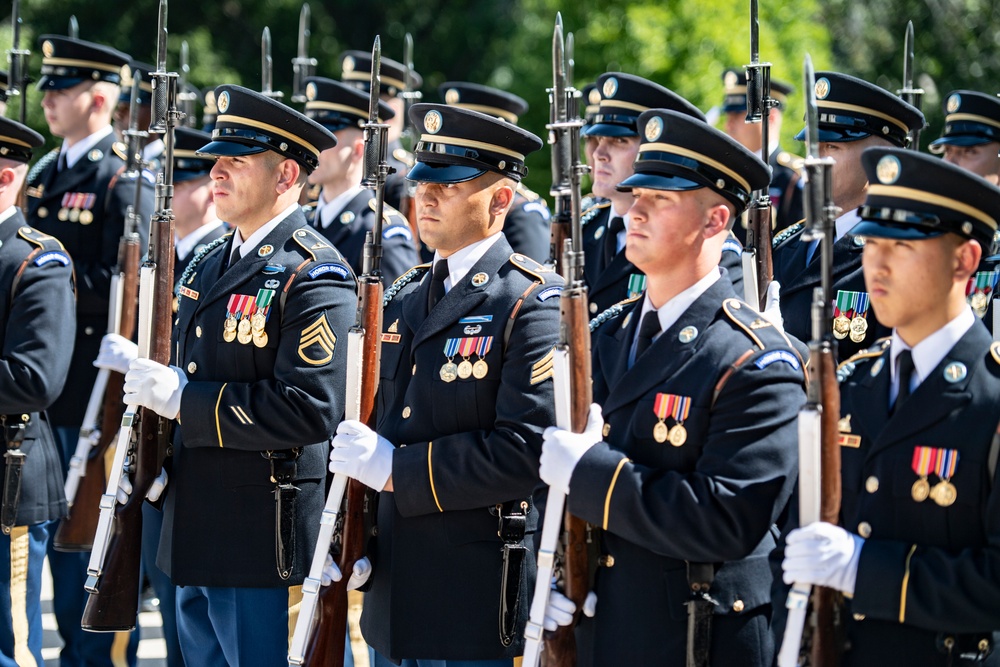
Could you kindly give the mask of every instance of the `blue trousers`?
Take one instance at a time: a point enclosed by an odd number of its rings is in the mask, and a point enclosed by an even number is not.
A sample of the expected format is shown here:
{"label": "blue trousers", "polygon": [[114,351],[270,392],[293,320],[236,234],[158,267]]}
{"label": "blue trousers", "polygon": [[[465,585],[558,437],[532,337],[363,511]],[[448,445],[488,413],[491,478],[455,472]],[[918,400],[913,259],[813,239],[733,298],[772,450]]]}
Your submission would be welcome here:
{"label": "blue trousers", "polygon": [[43,667],[41,654],[43,637],[40,605],[42,573],[48,536],[45,523],[28,526],[16,526],[9,536],[0,534],[0,547],[5,553],[5,557],[0,557],[0,667]]}
{"label": "blue trousers", "polygon": [[[91,552],[73,553],[57,552],[50,541],[47,550],[53,583],[53,606],[59,634],[64,644],[60,654],[60,667],[113,667],[126,663],[131,667],[136,666],[136,655],[139,639],[139,629],[129,633],[93,633],[82,630],[81,621],[88,594],[83,588]],[[54,433],[63,457],[64,473],[68,468],[68,462],[75,450],[79,429],[74,428],[56,427]],[[49,534],[54,537],[59,525],[58,521],[49,524]]]}
{"label": "blue trousers", "polygon": [[[513,659],[487,660],[474,660],[470,661],[454,660],[405,659],[404,659],[399,667],[512,667],[513,663]],[[374,656],[370,667],[396,667],[393,663],[376,652],[370,651]]]}
{"label": "blue trousers", "polygon": [[141,556],[143,572],[150,582],[160,602],[159,609],[162,620],[162,629],[167,651],[167,667],[184,667],[177,631],[176,616],[176,588],[169,577],[156,566],[156,556],[158,549],[163,518],[161,512],[148,504],[144,504],[142,508],[143,519]]}

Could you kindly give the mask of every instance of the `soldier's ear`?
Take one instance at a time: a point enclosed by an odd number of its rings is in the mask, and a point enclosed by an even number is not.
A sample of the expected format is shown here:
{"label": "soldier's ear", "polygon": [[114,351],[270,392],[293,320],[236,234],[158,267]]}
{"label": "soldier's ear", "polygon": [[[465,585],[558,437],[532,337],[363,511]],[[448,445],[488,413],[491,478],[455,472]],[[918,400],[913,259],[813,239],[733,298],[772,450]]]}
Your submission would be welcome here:
{"label": "soldier's ear", "polygon": [[955,251],[956,263],[956,273],[964,286],[969,278],[975,274],[980,262],[982,255],[982,246],[976,241],[967,239],[958,245]]}
{"label": "soldier's ear", "polygon": [[512,185],[512,182],[507,179],[503,179],[494,191],[490,206],[490,214],[495,216],[503,214],[508,211],[512,203],[514,196],[514,189],[517,185]]}
{"label": "soldier's ear", "polygon": [[729,205],[725,203],[717,203],[707,209],[704,223],[705,237],[710,238],[715,236],[721,233],[726,234],[731,228],[731,221],[734,219],[733,212]]}
{"label": "soldier's ear", "polygon": [[277,168],[277,177],[276,190],[280,195],[294,186],[298,182],[302,170],[299,164],[295,161],[291,159],[284,159],[279,164]]}
{"label": "soldier's ear", "polygon": [[7,166],[0,169],[0,189],[5,190],[15,185],[17,180],[17,175],[14,168]]}

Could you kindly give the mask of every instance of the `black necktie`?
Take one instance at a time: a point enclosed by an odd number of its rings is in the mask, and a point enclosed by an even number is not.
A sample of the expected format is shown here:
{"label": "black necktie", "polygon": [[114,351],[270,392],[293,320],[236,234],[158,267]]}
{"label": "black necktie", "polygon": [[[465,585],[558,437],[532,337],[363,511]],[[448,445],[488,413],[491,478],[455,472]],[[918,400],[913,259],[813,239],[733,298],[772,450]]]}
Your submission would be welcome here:
{"label": "black necktie", "polygon": [[67,165],[66,151],[60,151],[57,164],[57,172],[60,172],[66,169]]}
{"label": "black necktie", "polygon": [[445,294],[445,280],[449,275],[447,260],[437,260],[434,266],[432,274],[432,278],[428,295],[428,311],[429,313]]}
{"label": "black necktie", "polygon": [[899,369],[898,378],[899,382],[897,395],[893,410],[897,410],[910,395],[910,388],[914,367],[911,350],[907,349],[899,353],[898,358]]}
{"label": "black necktie", "polygon": [[625,229],[623,217],[613,217],[610,222],[604,240],[604,244],[603,267],[607,267],[613,260],[617,253],[618,247],[617,248],[618,234]]}
{"label": "black necktie", "polygon": [[656,335],[660,333],[661,329],[658,314],[656,310],[649,310],[643,317],[639,329],[634,363],[638,361],[641,356],[651,345]]}

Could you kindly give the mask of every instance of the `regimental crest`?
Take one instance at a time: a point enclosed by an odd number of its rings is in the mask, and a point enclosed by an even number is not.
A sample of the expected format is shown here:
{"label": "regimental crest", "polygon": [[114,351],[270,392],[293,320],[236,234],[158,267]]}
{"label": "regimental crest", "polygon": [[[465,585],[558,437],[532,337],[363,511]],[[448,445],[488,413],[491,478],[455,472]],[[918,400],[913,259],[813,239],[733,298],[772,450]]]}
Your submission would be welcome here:
{"label": "regimental crest", "polygon": [[306,97],[308,101],[312,101],[316,99],[317,95],[317,85],[313,82],[309,82],[306,87]]}
{"label": "regimental crest", "polygon": [[328,322],[325,313],[301,331],[298,347],[298,355],[306,363],[313,366],[319,366],[327,364],[332,360],[337,339]]}
{"label": "regimental crest", "polygon": [[446,91],[445,96],[445,100],[446,104],[451,105],[455,105],[459,103],[460,99],[460,91],[454,88],[451,88]]}
{"label": "regimental crest", "polygon": [[49,40],[45,40],[42,45],[42,52],[44,57],[49,58],[53,57],[55,51],[53,43]]}
{"label": "regimental crest", "polygon": [[664,128],[664,124],[662,118],[658,116],[653,116],[645,125],[644,133],[645,139],[649,142],[654,142],[659,139],[662,134]]}
{"label": "regimental crest", "polygon": [[351,55],[344,58],[342,65],[342,72],[346,73],[353,72],[355,68],[356,64],[354,59]]}
{"label": "regimental crest", "polygon": [[901,164],[897,157],[891,155],[887,155],[880,159],[876,166],[876,176],[881,184],[892,184],[899,178],[901,171]]}
{"label": "regimental crest", "polygon": [[226,113],[229,107],[230,102],[229,91],[224,91],[218,96],[217,103],[217,107],[220,113]]}
{"label": "regimental crest", "polygon": [[601,98],[601,93],[595,88],[590,91],[588,101],[590,105],[599,105]]}
{"label": "regimental crest", "polygon": [[831,91],[831,84],[827,78],[823,77],[815,82],[814,92],[817,99],[826,99]]}
{"label": "regimental crest", "polygon": [[130,66],[126,64],[122,66],[120,73],[121,82],[120,85],[124,88],[128,88],[132,86],[133,80],[132,72]]}
{"label": "regimental crest", "polygon": [[731,71],[727,71],[724,77],[724,86],[727,88],[733,88],[737,86],[739,79],[738,75],[735,71],[729,70]]}
{"label": "regimental crest", "polygon": [[609,77],[604,83],[602,88],[603,98],[613,98],[618,89],[618,83],[616,77]]}
{"label": "regimental crest", "polygon": [[431,134],[435,134],[440,131],[443,125],[443,119],[440,113],[434,109],[426,113],[424,117],[424,122],[423,122],[425,131]]}
{"label": "regimental crest", "polygon": [[958,93],[950,95],[946,103],[946,109],[947,113],[954,113],[958,111],[960,107],[961,103],[961,97]]}

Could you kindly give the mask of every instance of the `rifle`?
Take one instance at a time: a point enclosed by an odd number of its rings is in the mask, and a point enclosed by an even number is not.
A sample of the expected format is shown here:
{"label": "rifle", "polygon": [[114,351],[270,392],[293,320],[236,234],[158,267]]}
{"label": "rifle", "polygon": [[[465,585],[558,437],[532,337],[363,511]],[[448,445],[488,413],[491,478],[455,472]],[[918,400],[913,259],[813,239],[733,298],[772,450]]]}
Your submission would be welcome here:
{"label": "rifle", "polygon": [[[71,459],[64,489],[70,510],[70,515],[61,521],[53,541],[57,551],[91,551],[98,524],[101,495],[106,486],[105,455],[116,435],[123,414],[122,393],[125,376],[101,368],[89,399],[75,452]],[[117,269],[111,279],[108,330],[131,340],[135,333],[140,255],[139,222],[142,169],[142,141],[149,133],[138,129],[138,99],[141,76],[136,72],[132,85],[128,128],[126,132],[128,157],[125,178],[135,183],[134,199],[127,212],[125,229],[119,243]],[[99,410],[102,419],[98,425]]]}
{"label": "rifle", "polygon": [[[356,562],[364,557],[370,530],[369,521],[374,493],[359,481],[337,474],[333,480],[322,515],[319,536],[308,575],[303,584],[303,596],[288,658],[290,664],[317,667],[343,667],[345,631],[347,626],[347,585]],[[387,162],[389,125],[379,123],[378,110],[380,83],[380,38],[376,35],[372,55],[369,121],[365,125],[364,175],[361,185],[375,191],[375,221],[373,230],[366,235],[363,273],[359,280],[359,300],[356,322],[349,332],[347,356],[348,361],[345,418],[359,420],[374,429],[376,424],[375,399],[379,377],[382,322],[382,275],[381,270],[383,210],[386,179],[393,170]],[[341,580],[323,588],[320,582],[327,555],[331,550],[343,576]]]}
{"label": "rifle", "polygon": [[22,21],[19,11],[19,0],[13,0],[12,13],[12,48],[6,52],[9,65],[9,78],[7,96],[18,96],[20,101],[18,119],[22,124],[26,124],[27,89],[31,79],[28,73],[27,60],[31,53],[30,49],[20,49],[20,37]]}
{"label": "rifle", "polygon": [[[896,92],[906,102],[920,110],[923,93],[923,88],[914,88],[914,29],[912,20],[907,23],[904,41],[904,61],[903,88]],[[915,128],[909,134],[908,148],[919,151],[920,128]]]}
{"label": "rifle", "polygon": [[[142,515],[141,508],[169,450],[173,422],[146,408],[140,410],[130,407],[124,414],[111,473],[106,491],[101,500],[101,515],[84,587],[90,593],[82,618],[82,629],[98,632],[134,630],[138,610]],[[173,182],[174,130],[182,118],[177,105],[177,72],[166,72],[167,44],[167,0],[160,0],[157,42],[157,71],[152,74],[153,91],[151,133],[163,135],[165,147],[162,173],[158,176],[156,186],[156,209],[151,219],[148,257],[140,269],[139,299],[139,355],[165,365],[169,363],[173,297],[174,217],[172,210]],[[116,495],[122,474],[130,474],[133,491],[125,504],[117,504]]]}
{"label": "rifle", "polygon": [[177,97],[178,104],[183,115],[183,126],[193,128],[196,124],[195,105],[200,96],[198,90],[189,84],[190,69],[189,62],[189,48],[187,40],[183,40],[181,44],[180,59],[180,72],[177,86],[178,90]]}
{"label": "rifle", "polygon": [[262,80],[262,94],[272,99],[279,100],[284,96],[281,92],[272,90],[273,74],[273,63],[271,53],[271,36],[269,27],[265,26],[262,33],[261,45],[262,61],[262,70],[261,74]]}
{"label": "rifle", "polygon": [[[771,250],[772,213],[768,185],[753,193],[753,201],[747,213],[748,217],[747,240],[743,254],[744,300],[762,311],[766,304],[767,288],[773,277]],[[746,65],[747,97],[746,123],[761,123],[761,159],[765,164],[769,164],[770,149],[769,144],[769,126],[770,110],[777,104],[770,94],[770,63],[759,61],[759,37],[758,0],[750,0],[750,39],[751,63]]]}
{"label": "rifle", "polygon": [[[808,387],[807,402],[798,415],[799,443],[799,521],[802,526],[819,520],[838,524],[841,500],[840,446],[837,439],[840,408],[839,388],[835,370],[836,344],[832,334],[833,317],[831,296],[834,223],[840,212],[832,200],[832,158],[820,158],[818,148],[818,109],[816,104],[814,74],[811,59],[807,54],[805,59],[806,121],[806,138],[807,154],[803,170],[806,187],[806,227],[801,239],[804,243],[820,239],[821,267],[821,286],[815,289],[812,305],[812,338],[809,344],[811,376]],[[840,644],[837,638],[837,592],[830,589],[794,583],[787,600],[788,613],[783,641],[778,658],[778,667],[794,667],[800,664],[822,667],[839,665]],[[800,663],[800,642],[809,647],[804,663]],[[807,605],[811,605],[811,614],[805,636]]]}
{"label": "rifle", "polygon": [[297,103],[303,103],[307,102],[304,80],[313,74],[318,63],[317,59],[308,57],[308,46],[310,34],[310,8],[308,3],[303,3],[300,11],[298,45],[296,58],[292,59],[293,69],[293,89],[291,101]]}
{"label": "rifle", "polygon": [[[555,130],[550,128],[548,140],[550,146],[551,172],[555,178],[549,192],[554,199],[554,214],[551,221],[550,234],[550,252],[553,268],[559,268],[560,260],[566,241],[572,237],[571,228],[571,170],[566,167],[572,164],[570,154],[572,149],[561,133],[558,137]],[[576,91],[572,87],[574,62],[573,57],[573,36],[571,32],[566,39],[565,56],[558,56],[559,63],[554,62],[553,69],[555,78],[564,77],[562,81],[555,82],[553,88],[548,90],[550,106],[550,123],[548,127],[556,127],[578,117]],[[557,13],[557,27],[561,30],[561,15]],[[556,45],[553,48],[555,54]]]}
{"label": "rifle", "polygon": [[79,39],[79,26],[78,21],[75,15],[71,15],[69,19],[68,30],[68,36],[73,39]]}
{"label": "rifle", "polygon": [[[404,43],[404,91],[399,95],[403,100],[404,134],[408,139],[409,147],[411,151],[418,141],[419,137],[410,120],[409,113],[410,108],[422,98],[422,92],[414,90],[413,63],[413,41],[411,33],[406,33]],[[411,229],[415,245],[419,253],[421,246],[416,218],[415,202],[416,182],[406,180],[402,200],[400,205],[404,216],[407,220]]]}
{"label": "rifle", "polygon": [[[580,433],[585,429],[592,400],[589,315],[587,289],[584,280],[584,261],[581,220],[581,178],[589,169],[579,161],[580,131],[584,123],[577,115],[577,93],[569,84],[561,15],[557,14],[553,38],[553,87],[550,92],[553,119],[547,126],[553,157],[553,182],[551,194],[555,197],[556,217],[569,223],[569,238],[564,240],[560,267],[567,284],[560,297],[561,320],[559,341],[554,351],[554,384],[556,425]],[[566,496],[549,488],[538,555],[537,579],[525,633],[526,641],[523,665],[527,667],[538,667],[544,649],[547,667],[573,667],[576,663],[575,622],[552,633],[543,633],[544,616],[550,593],[550,583],[555,573],[564,593],[577,607],[577,620],[590,587],[589,537],[586,522],[566,512]]]}

